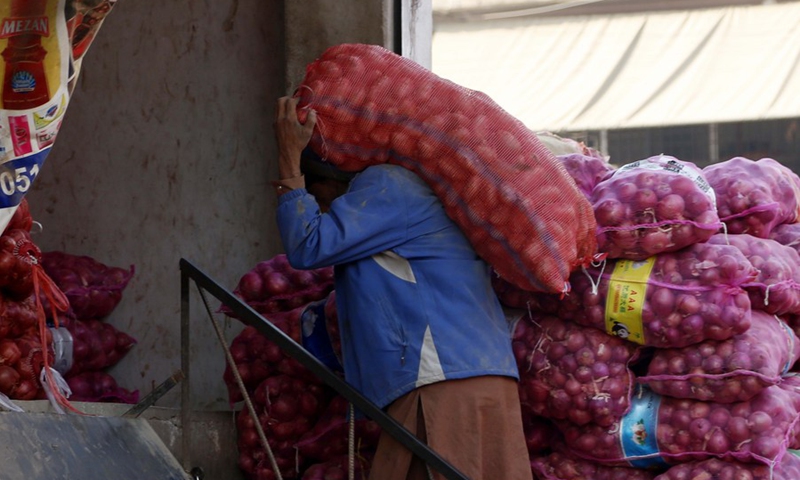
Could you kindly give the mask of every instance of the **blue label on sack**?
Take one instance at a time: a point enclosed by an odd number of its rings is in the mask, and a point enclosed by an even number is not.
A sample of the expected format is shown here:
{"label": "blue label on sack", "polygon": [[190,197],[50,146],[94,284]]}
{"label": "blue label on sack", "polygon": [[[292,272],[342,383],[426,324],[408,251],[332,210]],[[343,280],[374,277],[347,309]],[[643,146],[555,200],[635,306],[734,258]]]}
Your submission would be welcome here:
{"label": "blue label on sack", "polygon": [[639,385],[635,394],[633,395],[631,409],[620,421],[620,440],[624,458],[634,467],[641,468],[664,467],[669,465],[660,457],[657,442],[657,420],[661,397],[645,386]]}

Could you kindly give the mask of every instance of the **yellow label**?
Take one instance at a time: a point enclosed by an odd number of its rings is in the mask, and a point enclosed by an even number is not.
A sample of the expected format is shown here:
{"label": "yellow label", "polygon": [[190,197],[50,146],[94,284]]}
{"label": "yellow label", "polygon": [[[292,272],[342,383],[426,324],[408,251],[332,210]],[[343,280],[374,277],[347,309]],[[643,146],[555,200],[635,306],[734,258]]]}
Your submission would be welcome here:
{"label": "yellow label", "polygon": [[617,260],[609,282],[605,314],[605,321],[607,333],[620,337],[639,344],[644,344],[644,336],[642,322],[642,310],[646,295],[647,283],[655,263],[656,257],[651,257],[642,261]]}

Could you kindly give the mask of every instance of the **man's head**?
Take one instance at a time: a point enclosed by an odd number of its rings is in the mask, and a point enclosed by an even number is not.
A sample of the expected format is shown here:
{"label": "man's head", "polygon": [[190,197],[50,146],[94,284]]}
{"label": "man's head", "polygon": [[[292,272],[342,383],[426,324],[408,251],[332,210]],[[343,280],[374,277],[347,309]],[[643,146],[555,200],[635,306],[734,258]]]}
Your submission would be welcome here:
{"label": "man's head", "polygon": [[342,171],[337,168],[332,164],[325,161],[308,147],[303,152],[301,159],[301,171],[305,177],[307,191],[315,197],[323,213],[328,211],[331,202],[336,198],[346,192],[350,181],[355,174]]}

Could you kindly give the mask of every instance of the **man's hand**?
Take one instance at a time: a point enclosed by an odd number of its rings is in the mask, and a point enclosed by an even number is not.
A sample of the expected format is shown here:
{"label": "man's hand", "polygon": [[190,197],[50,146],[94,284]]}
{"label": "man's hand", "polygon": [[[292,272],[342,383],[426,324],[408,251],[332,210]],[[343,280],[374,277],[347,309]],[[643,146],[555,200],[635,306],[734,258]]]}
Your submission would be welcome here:
{"label": "man's hand", "polygon": [[279,178],[283,180],[297,177],[301,175],[300,165],[301,153],[310,141],[316,122],[316,112],[310,110],[305,124],[301,124],[298,120],[296,110],[299,98],[282,97],[277,100],[275,114],[274,129],[279,150]]}

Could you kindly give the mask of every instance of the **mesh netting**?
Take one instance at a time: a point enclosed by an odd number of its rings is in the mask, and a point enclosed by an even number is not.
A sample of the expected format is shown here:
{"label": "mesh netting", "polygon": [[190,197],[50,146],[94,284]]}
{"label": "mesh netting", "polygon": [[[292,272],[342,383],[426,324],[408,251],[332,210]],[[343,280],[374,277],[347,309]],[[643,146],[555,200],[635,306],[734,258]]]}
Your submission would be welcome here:
{"label": "mesh netting", "polygon": [[523,289],[556,293],[568,290],[568,275],[578,265],[587,264],[596,251],[595,222],[592,208],[564,167],[530,130],[483,93],[471,90],[441,78],[414,62],[379,46],[360,44],[343,44],[331,48],[307,67],[305,79],[297,91],[300,122],[304,122],[308,109],[316,110],[318,122],[310,145],[325,159],[345,171],[356,172],[374,164],[391,163],[409,168],[427,182],[442,201],[448,214],[463,230],[479,254],[504,278]]}

